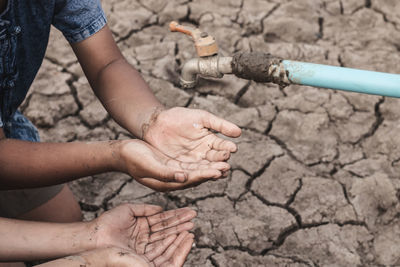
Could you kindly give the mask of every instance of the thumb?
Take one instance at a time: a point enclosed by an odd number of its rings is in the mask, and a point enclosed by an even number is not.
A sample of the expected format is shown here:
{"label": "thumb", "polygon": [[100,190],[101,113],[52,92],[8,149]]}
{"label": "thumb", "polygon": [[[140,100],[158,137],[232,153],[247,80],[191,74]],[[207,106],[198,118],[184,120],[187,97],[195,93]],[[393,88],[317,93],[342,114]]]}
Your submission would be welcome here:
{"label": "thumb", "polygon": [[183,183],[187,181],[188,180],[188,176],[186,172],[180,171],[179,172],[175,172],[174,175],[174,179],[176,179],[172,182],[178,182]]}
{"label": "thumb", "polygon": [[163,166],[158,169],[157,172],[158,173],[157,177],[152,177],[163,182],[172,182],[183,183],[187,181],[188,179],[188,174],[184,171],[183,170],[168,166]]}
{"label": "thumb", "polygon": [[228,121],[218,117],[206,111],[202,111],[201,120],[202,124],[207,128],[221,133],[226,136],[231,137],[239,137],[241,134],[241,130],[239,127],[232,123]]}

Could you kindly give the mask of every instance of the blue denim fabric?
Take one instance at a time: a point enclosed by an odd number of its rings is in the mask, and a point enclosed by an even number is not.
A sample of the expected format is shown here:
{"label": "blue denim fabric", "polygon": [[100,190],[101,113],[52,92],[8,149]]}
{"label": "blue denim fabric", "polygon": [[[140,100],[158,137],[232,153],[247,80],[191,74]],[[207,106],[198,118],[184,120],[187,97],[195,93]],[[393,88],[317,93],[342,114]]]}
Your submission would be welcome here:
{"label": "blue denim fabric", "polygon": [[70,43],[82,41],[103,28],[106,23],[106,19],[99,0],[9,0],[6,9],[0,16],[0,128],[10,121],[19,106],[23,101],[36,75],[43,60],[49,37],[50,27],[52,24],[61,31]]}
{"label": "blue denim fabric", "polygon": [[40,139],[39,134],[35,126],[25,117],[17,110],[13,115],[11,119],[4,125],[4,131],[7,138],[10,138],[22,140],[36,142],[40,142]]}

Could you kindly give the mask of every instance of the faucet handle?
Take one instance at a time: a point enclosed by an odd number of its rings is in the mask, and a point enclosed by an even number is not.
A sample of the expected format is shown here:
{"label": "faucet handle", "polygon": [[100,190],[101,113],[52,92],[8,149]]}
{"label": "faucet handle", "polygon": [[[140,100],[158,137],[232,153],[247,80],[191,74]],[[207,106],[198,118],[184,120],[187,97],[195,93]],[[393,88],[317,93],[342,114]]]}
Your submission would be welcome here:
{"label": "faucet handle", "polygon": [[197,53],[199,57],[203,57],[212,56],[218,54],[218,47],[216,42],[214,38],[206,32],[204,32],[196,28],[181,25],[174,21],[172,21],[169,26],[171,31],[174,32],[180,32],[188,35],[191,36],[194,42]]}

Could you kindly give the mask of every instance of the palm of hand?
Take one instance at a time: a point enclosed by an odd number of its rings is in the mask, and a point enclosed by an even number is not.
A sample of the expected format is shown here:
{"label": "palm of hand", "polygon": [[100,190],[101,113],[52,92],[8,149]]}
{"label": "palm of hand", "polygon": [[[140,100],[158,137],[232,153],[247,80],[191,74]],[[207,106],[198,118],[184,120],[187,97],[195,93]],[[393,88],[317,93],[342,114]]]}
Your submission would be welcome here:
{"label": "palm of hand", "polygon": [[125,246],[140,255],[145,254],[146,247],[150,242],[150,226],[148,222],[146,217],[137,217],[132,214],[128,214],[126,215],[132,218],[126,218],[120,217],[120,225],[116,224],[114,225],[115,229],[111,229],[115,231],[112,235],[115,239],[114,243],[120,243],[121,246]]}
{"label": "palm of hand", "polygon": [[[115,246],[134,251],[136,253],[145,257],[157,266],[171,258],[176,258],[181,259],[186,257],[190,249],[187,245],[180,251],[174,251],[183,243],[188,243],[187,239],[192,238],[187,231],[193,228],[193,224],[189,221],[196,216],[195,212],[187,208],[168,211],[160,213],[162,210],[160,207],[151,205],[137,205],[125,204],[105,213],[97,219],[97,234],[96,232],[97,242],[99,247],[110,246]],[[175,243],[175,247],[170,245]]]}
{"label": "palm of hand", "polygon": [[[222,172],[229,170],[229,165],[224,162],[210,162],[205,160],[198,162],[185,162],[170,158],[152,146],[140,140],[130,140],[125,142],[122,155],[124,159],[127,173],[131,174],[137,181],[149,187],[154,188],[157,190],[170,189],[169,187],[184,187],[199,182],[203,179],[212,178],[218,178]],[[161,183],[157,185],[157,181]]]}
{"label": "palm of hand", "polygon": [[161,112],[149,125],[144,134],[144,139],[149,143],[170,157],[185,162],[204,162],[225,161],[230,157],[230,153],[236,151],[236,146],[233,142],[219,138],[210,130],[218,131],[225,135],[232,137],[238,137],[240,134],[240,129],[235,125],[217,117],[205,111],[182,108],[174,108]]}

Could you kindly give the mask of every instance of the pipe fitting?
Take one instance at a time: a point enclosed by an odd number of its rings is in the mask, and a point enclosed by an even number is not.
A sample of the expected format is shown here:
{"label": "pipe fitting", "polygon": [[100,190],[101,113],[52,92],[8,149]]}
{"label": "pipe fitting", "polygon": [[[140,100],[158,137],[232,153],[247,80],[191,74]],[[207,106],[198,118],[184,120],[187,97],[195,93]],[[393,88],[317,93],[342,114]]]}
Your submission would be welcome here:
{"label": "pipe fitting", "polygon": [[199,60],[197,57],[186,62],[183,67],[181,71],[180,83],[183,88],[186,89],[193,88],[196,86],[197,82],[197,74],[200,72],[199,67]]}
{"label": "pipe fitting", "polygon": [[222,78],[224,74],[231,74],[232,72],[231,61],[232,63],[232,57],[223,57],[214,56],[210,57],[196,58],[190,60],[185,63],[182,69],[181,74],[180,82],[182,87],[186,89],[195,87],[197,83],[197,76],[201,75],[205,77]]}

